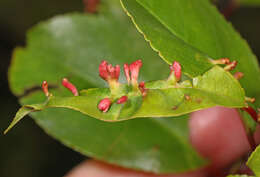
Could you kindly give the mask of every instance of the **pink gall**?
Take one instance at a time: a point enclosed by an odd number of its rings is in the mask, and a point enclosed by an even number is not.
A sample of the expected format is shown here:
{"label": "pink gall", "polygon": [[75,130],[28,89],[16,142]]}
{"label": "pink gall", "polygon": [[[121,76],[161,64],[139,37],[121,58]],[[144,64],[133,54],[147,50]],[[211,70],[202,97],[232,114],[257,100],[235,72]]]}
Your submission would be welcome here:
{"label": "pink gall", "polygon": [[108,111],[112,103],[110,99],[109,98],[105,98],[101,100],[98,105],[98,109],[103,112],[104,112],[104,113]]}
{"label": "pink gall", "polygon": [[140,69],[142,66],[142,61],[140,60],[138,60],[130,64],[129,69],[130,67],[131,76],[131,80],[133,85],[136,85],[138,82],[138,78]]}
{"label": "pink gall", "polygon": [[120,67],[121,66],[117,65],[114,67],[110,64],[107,63],[107,61],[102,61],[100,65],[99,66],[99,74],[101,78],[107,81],[114,80],[118,81],[120,74]]}
{"label": "pink gall", "polygon": [[129,85],[130,83],[130,69],[128,64],[124,64],[124,72],[126,79],[128,83]]}
{"label": "pink gall", "polygon": [[142,94],[142,96],[146,96],[147,94],[147,88],[145,88],[145,81],[144,83],[143,81],[139,83],[139,88]]}
{"label": "pink gall", "polygon": [[99,66],[99,75],[102,79],[107,80],[109,76],[107,68],[108,63],[106,62],[108,61],[102,61],[100,65]]}
{"label": "pink gall", "polygon": [[170,65],[171,72],[169,77],[168,79],[169,83],[173,84],[173,85],[177,83],[175,82],[178,82],[181,78],[182,73],[181,69],[181,65],[176,61],[174,61],[172,65]]}
{"label": "pink gall", "polygon": [[64,78],[62,81],[62,85],[66,88],[71,91],[74,96],[78,96],[79,94],[77,89],[73,84],[68,81],[68,79]]}
{"label": "pink gall", "polygon": [[117,100],[117,104],[121,104],[125,103],[128,99],[128,97],[127,96],[123,96],[121,97]]}
{"label": "pink gall", "polygon": [[228,65],[224,67],[224,70],[229,71],[233,70],[234,68],[235,70],[235,66],[236,67],[238,62],[236,61],[232,61],[232,62],[228,64]]}
{"label": "pink gall", "polygon": [[116,77],[118,81],[120,74],[120,67],[121,66],[117,65],[115,67],[115,79]]}
{"label": "pink gall", "polygon": [[181,67],[180,63],[179,63],[176,61],[174,61],[172,67],[174,71],[174,75],[175,75],[177,81],[179,81],[181,78],[182,72],[181,71]]}
{"label": "pink gall", "polygon": [[42,89],[44,93],[46,96],[47,97],[51,96],[50,95],[49,91],[48,90],[48,85],[47,81],[43,81],[42,85]]}

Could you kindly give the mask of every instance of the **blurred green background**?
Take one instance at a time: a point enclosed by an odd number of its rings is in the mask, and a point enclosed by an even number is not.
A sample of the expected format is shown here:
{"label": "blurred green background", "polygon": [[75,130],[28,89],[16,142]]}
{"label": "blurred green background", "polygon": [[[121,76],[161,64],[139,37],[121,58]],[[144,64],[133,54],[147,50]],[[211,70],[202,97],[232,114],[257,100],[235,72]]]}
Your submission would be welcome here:
{"label": "blurred green background", "polygon": [[[5,136],[1,134],[8,125],[19,107],[18,99],[10,92],[8,85],[7,73],[11,60],[12,50],[17,46],[25,46],[26,31],[39,22],[39,21],[47,19],[55,15],[75,11],[83,11],[84,7],[81,0],[19,0],[0,0],[0,88],[0,173],[0,177],[61,177],[74,166],[86,158],[57,142],[46,134],[34,123],[32,119],[25,119],[17,126]],[[241,7],[234,11],[229,19],[237,29],[248,42],[255,54],[260,58],[260,8],[254,7]],[[221,9],[225,8],[227,3],[225,1],[219,6]]]}

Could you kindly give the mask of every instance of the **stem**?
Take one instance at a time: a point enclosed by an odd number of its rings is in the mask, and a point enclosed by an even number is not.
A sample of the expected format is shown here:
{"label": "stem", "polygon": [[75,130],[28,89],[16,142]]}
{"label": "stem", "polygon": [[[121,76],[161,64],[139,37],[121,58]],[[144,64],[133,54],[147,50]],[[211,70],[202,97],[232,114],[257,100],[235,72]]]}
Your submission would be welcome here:
{"label": "stem", "polygon": [[[251,133],[248,131],[247,130],[246,126],[243,120],[242,121],[242,116],[240,119],[240,120],[245,131],[249,145],[250,145],[251,152],[253,152],[256,148],[257,147],[254,137],[253,133]],[[239,115],[241,116],[243,115]]]}
{"label": "stem", "polygon": [[250,145],[252,153],[256,148],[257,146],[255,141],[254,136],[252,133],[248,133],[247,136],[248,141]]}

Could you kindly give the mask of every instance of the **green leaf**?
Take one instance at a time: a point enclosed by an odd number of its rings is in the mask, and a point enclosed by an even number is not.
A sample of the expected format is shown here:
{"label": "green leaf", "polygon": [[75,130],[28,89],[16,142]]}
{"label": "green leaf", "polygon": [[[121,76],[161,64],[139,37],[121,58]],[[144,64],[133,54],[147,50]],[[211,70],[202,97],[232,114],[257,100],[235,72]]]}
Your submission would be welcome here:
{"label": "green leaf", "polygon": [[[27,47],[24,49],[19,48],[15,52],[9,72],[10,87],[15,95],[23,96],[20,100],[24,105],[42,102],[46,99],[44,95],[40,90],[40,85],[43,80],[47,80],[50,86],[50,90],[56,97],[68,96],[71,94],[64,88],[60,87],[61,78],[66,77],[77,86],[79,90],[88,88],[99,87],[104,87],[105,83],[99,78],[97,67],[101,60],[106,59],[115,64],[129,63],[137,59],[141,58],[144,64],[141,73],[141,80],[153,80],[165,78],[169,72],[169,66],[160,60],[159,56],[146,44],[141,35],[137,33],[131,22],[118,7],[118,5],[105,1],[101,1],[104,3],[98,15],[93,15],[73,14],[56,17],[33,28],[27,35]],[[80,152],[85,155],[104,161],[126,167],[159,173],[165,173],[182,172],[195,169],[206,165],[206,161],[200,157],[192,147],[189,141],[188,114],[177,119],[169,118],[156,118],[136,119],[127,121],[111,123],[101,121],[82,114],[73,110],[57,108],[51,108],[40,112],[34,112],[30,114],[43,129],[49,134],[75,150]]]}
{"label": "green leaf", "polygon": [[247,164],[250,168],[255,174],[258,177],[260,177],[260,167],[259,169],[260,165],[260,146],[258,146],[255,151],[251,154],[248,160]]}
{"label": "green leaf", "polygon": [[139,31],[143,34],[145,38],[150,44],[154,50],[158,51],[160,55],[167,63],[171,63],[173,60],[177,60],[182,64],[184,73],[194,77],[201,74],[213,66],[209,63],[209,59],[228,58],[232,60],[237,60],[239,63],[235,71],[239,71],[244,73],[245,77],[241,79],[241,83],[246,92],[247,95],[253,97],[259,95],[260,86],[255,84],[256,83],[260,82],[260,70],[256,58],[246,43],[232,27],[231,25],[226,22],[222,15],[219,14],[216,9],[209,1],[201,0],[181,0],[165,0],[161,1],[155,0],[121,0],[122,5],[135,24]]}
{"label": "green leaf", "polygon": [[[50,96],[46,103],[35,105],[25,105],[18,113],[27,109],[30,108],[34,111],[40,111],[44,109],[55,107],[67,108],[75,110],[95,118],[105,121],[118,121],[141,117],[163,117],[178,116],[198,110],[215,106],[238,107],[246,107],[244,91],[240,86],[239,82],[230,74],[218,66],[217,65],[203,75],[194,79],[192,86],[187,87],[183,87],[181,83],[177,85],[168,84],[167,80],[163,81],[163,80],[147,83],[147,94],[143,97],[140,91],[132,90],[131,86],[126,85],[120,85],[121,90],[119,95],[112,95],[109,89],[104,88],[102,89],[92,89],[84,90],[80,93],[83,96],[61,97]],[[113,102],[108,112],[103,113],[98,108],[99,102],[105,98],[109,98]],[[117,104],[116,101],[123,95],[128,97],[128,100],[123,104]],[[21,116],[25,116],[25,114],[18,114],[14,119],[10,126],[15,126],[13,125],[19,121],[16,120],[21,120]],[[27,110],[27,114],[31,113]]]}

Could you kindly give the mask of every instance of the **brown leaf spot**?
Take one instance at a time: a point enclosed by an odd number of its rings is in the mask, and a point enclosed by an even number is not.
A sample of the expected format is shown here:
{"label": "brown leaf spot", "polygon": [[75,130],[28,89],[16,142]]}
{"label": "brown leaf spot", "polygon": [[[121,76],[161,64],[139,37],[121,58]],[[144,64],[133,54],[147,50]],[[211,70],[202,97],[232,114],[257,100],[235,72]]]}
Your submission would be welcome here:
{"label": "brown leaf spot", "polygon": [[177,110],[178,109],[178,105],[177,107],[176,105],[172,107],[172,110]]}
{"label": "brown leaf spot", "polygon": [[186,101],[190,101],[191,99],[192,98],[188,95],[184,95],[184,97]]}
{"label": "brown leaf spot", "polygon": [[199,104],[203,101],[202,100],[201,98],[197,98],[195,101]]}

